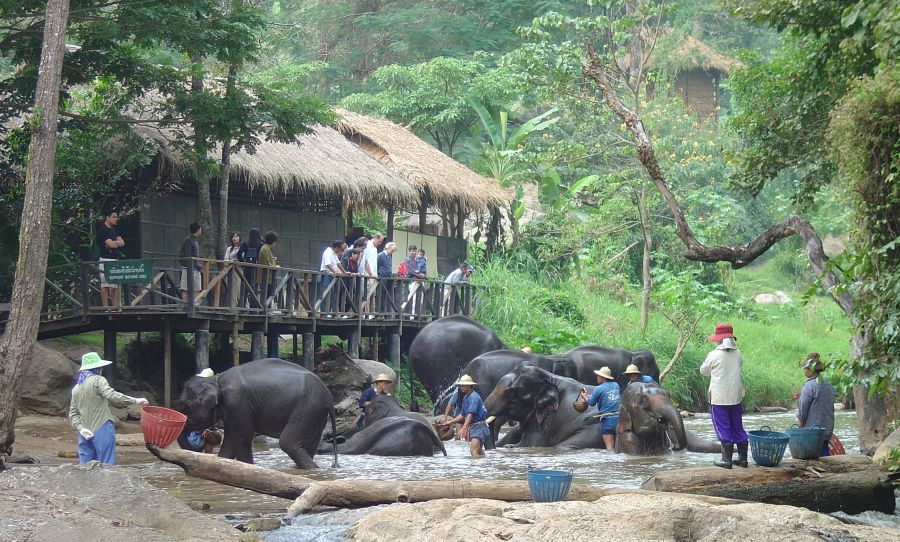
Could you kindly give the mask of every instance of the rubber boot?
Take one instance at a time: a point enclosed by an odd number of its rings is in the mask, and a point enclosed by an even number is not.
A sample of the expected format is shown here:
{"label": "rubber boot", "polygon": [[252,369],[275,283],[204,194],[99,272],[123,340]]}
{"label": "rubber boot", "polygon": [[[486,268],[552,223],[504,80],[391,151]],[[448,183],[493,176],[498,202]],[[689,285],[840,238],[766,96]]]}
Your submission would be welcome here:
{"label": "rubber boot", "polygon": [[732,468],[733,459],[734,443],[729,443],[727,444],[721,444],[722,452],[722,456],[720,460],[715,460],[713,465],[720,467],[728,469]]}
{"label": "rubber boot", "polygon": [[748,448],[749,442],[745,440],[745,442],[737,444],[737,448],[739,459],[735,464],[739,467],[748,468]]}

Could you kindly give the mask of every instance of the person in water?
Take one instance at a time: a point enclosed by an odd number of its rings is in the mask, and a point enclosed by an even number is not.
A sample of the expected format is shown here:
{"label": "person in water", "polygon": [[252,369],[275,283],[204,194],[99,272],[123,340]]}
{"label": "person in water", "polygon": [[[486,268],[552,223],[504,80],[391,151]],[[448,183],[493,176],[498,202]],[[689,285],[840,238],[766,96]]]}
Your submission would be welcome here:
{"label": "person in water", "polygon": [[736,464],[740,467],[747,468],[748,437],[742,425],[742,399],[745,391],[742,384],[741,373],[743,361],[741,354],[736,345],[736,341],[731,324],[721,323],[716,325],[715,331],[707,340],[718,343],[716,348],[709,353],[699,369],[700,373],[711,378],[708,393],[712,423],[717,437],[721,444],[722,455],[720,460],[713,461],[716,466],[732,469],[734,449],[737,445],[739,459]]}
{"label": "person in water", "polygon": [[623,374],[627,376],[629,383],[633,383],[637,382],[654,384],[659,385],[652,377],[648,375],[644,375],[640,370],[635,364],[630,364],[626,369]]}
{"label": "person in water", "polygon": [[620,389],[608,366],[594,371],[597,377],[598,385],[593,390],[589,398],[585,389],[581,389],[580,396],[587,401],[589,406],[597,406],[600,417],[600,436],[603,441],[605,449],[611,451],[615,449],[616,428],[618,421],[618,415],[620,404]]}
{"label": "person in water", "polygon": [[373,382],[372,386],[363,391],[358,401],[358,403],[361,413],[357,421],[357,429],[363,429],[365,422],[365,409],[377,395],[385,394],[390,396],[390,391],[393,384],[393,380],[388,374],[378,374]]}
{"label": "person in water", "polygon": [[834,387],[819,374],[825,369],[818,353],[810,353],[803,366],[803,373],[807,379],[802,388],[797,403],[797,414],[798,424],[802,427],[817,425],[825,429],[825,434],[819,456],[829,456],[828,444],[832,436],[834,425],[834,405],[836,393]]}
{"label": "person in water", "polygon": [[485,456],[484,449],[484,443],[492,436],[486,421],[488,417],[487,412],[481,397],[473,388],[478,384],[468,375],[463,375],[456,383],[459,387],[459,392],[462,396],[462,403],[457,416],[441,424],[446,425],[462,422],[462,426],[459,435],[470,443],[470,453],[473,458],[480,458]]}

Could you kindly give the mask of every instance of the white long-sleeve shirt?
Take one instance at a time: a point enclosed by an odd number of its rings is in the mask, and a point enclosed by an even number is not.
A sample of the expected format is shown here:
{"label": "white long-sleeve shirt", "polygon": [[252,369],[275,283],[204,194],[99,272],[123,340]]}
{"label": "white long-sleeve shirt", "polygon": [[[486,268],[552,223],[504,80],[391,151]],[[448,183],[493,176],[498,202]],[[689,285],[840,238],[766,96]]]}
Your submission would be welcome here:
{"label": "white long-sleeve shirt", "polygon": [[724,348],[720,346],[709,353],[700,368],[700,373],[710,377],[708,397],[710,404],[719,405],[735,405],[741,403],[744,393],[741,377],[741,369],[743,360],[739,350],[735,348]]}

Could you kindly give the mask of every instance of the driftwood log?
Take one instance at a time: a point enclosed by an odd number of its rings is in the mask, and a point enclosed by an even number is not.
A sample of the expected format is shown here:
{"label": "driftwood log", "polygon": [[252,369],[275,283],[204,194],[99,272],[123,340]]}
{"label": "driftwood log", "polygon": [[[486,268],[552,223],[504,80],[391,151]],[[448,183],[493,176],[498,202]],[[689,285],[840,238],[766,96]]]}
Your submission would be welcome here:
{"label": "driftwood log", "polygon": [[746,469],[736,468],[729,470],[714,467],[681,469],[658,472],[643,484],[641,488],[647,490],[707,495],[773,504],[798,506],[825,513],[841,511],[851,514],[872,510],[892,514],[895,506],[892,485],[887,475],[874,467],[870,459],[861,455],[841,455],[806,461],[798,460],[787,460],[772,468],[752,466]]}
{"label": "driftwood log", "polygon": [[[290,517],[305,513],[320,505],[344,508],[363,507],[400,502],[419,502],[447,498],[482,498],[511,502],[532,500],[527,482],[516,480],[460,480],[392,481],[377,480],[323,481],[205,454],[182,450],[175,447],[161,448],[148,444],[147,448],[160,460],[180,466],[187,475],[286,499],[296,499],[287,511]],[[566,499],[572,501],[594,501],[604,496],[618,494],[647,494],[651,492],[639,489],[604,488],[573,483]],[[712,504],[735,504],[743,501],[718,497],[711,497],[695,494],[690,497]]]}

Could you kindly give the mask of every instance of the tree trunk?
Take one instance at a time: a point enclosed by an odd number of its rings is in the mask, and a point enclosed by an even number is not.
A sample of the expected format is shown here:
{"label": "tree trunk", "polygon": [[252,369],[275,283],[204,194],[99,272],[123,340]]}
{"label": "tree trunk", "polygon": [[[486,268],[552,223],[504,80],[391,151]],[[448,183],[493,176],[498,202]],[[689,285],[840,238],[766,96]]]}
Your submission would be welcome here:
{"label": "tree trunk", "polygon": [[50,230],[60,84],[65,51],[65,38],[69,9],[69,0],[48,0],[47,4],[34,106],[29,122],[32,132],[25,175],[26,189],[19,231],[19,249],[7,327],[0,341],[0,469],[3,468],[2,454],[11,454],[15,437],[14,428],[25,367],[29,360],[39,326],[49,248]]}
{"label": "tree trunk", "polygon": [[[199,216],[197,220],[206,233],[199,238],[201,257],[208,257],[215,254],[216,231],[217,231],[213,216],[211,200],[211,191],[209,183],[209,173],[207,156],[208,150],[207,143],[197,125],[198,121],[193,124],[194,136],[194,174],[198,190],[198,208]],[[203,58],[196,54],[191,54],[190,58],[195,69],[191,79],[191,91],[198,94],[203,91],[204,80],[201,74]]]}
{"label": "tree trunk", "polygon": [[894,510],[893,488],[887,474],[874,467],[868,458],[857,455],[826,457],[819,461],[801,461],[789,460],[774,468],[759,467],[724,469],[713,467],[681,469],[659,472],[647,480],[641,487],[648,490],[695,494],[741,499],[772,504],[799,506],[823,513],[839,511],[854,514],[873,509],[890,515]]}
{"label": "tree trunk", "polygon": [[[218,200],[219,204],[218,223],[216,231],[216,245],[214,249],[215,257],[223,261],[225,247],[231,245],[231,241],[228,237],[228,209],[230,174],[231,139],[226,137],[222,143]],[[226,84],[226,103],[235,91],[237,68],[235,64],[230,64]]]}
{"label": "tree trunk", "polygon": [[488,260],[498,247],[499,243],[501,217],[499,208],[492,208],[490,211],[490,217],[486,239],[485,256]]}
{"label": "tree trunk", "polygon": [[642,334],[646,333],[649,317],[651,288],[652,286],[652,280],[650,272],[650,256],[652,248],[652,241],[649,228],[649,220],[646,197],[646,190],[642,185],[641,190],[637,196],[638,208],[643,239],[642,270],[642,293],[640,317],[640,328]]}

